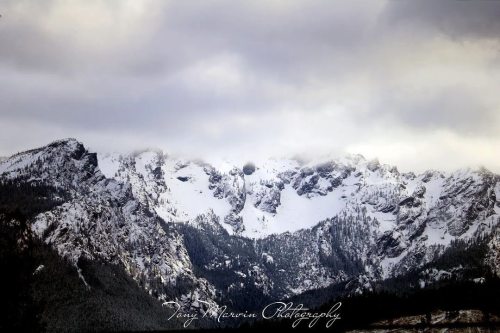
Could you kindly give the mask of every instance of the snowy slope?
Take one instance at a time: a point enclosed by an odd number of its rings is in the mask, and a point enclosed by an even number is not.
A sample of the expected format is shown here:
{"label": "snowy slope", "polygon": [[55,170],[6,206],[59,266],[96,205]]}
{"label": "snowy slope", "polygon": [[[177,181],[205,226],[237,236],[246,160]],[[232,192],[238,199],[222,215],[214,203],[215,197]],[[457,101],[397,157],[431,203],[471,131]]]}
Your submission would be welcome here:
{"label": "snowy slope", "polygon": [[[211,212],[229,233],[256,239],[265,239],[269,236],[313,228],[323,221],[340,216],[361,216],[370,220],[374,246],[379,255],[380,274],[387,277],[397,271],[404,271],[418,255],[422,263],[430,260],[454,240],[469,239],[487,231],[480,221],[489,221],[489,230],[498,223],[497,176],[486,170],[460,170],[449,174],[431,170],[418,175],[411,173],[400,173],[395,167],[382,164],[375,160],[368,161],[359,155],[346,156],[337,160],[310,161],[306,163],[295,160],[267,160],[255,164],[255,170],[246,174],[242,172],[243,166],[224,161],[220,170],[205,162],[184,161],[158,152],[163,158],[159,166],[162,170],[160,181],[164,188],[152,185],[149,180],[159,181],[147,173],[154,168],[143,165],[137,169],[138,160],[152,160],[151,152],[144,152],[134,157],[136,166],[121,162],[117,168],[123,170],[114,176],[123,182],[134,178],[133,174],[139,174],[143,182],[130,183],[139,197],[160,193],[158,199],[147,202],[165,221],[186,222]],[[109,155],[100,155],[98,160],[106,166],[110,163]],[[122,157],[121,161],[127,161],[131,157]]]}
{"label": "snowy slope", "polygon": [[72,138],[55,142],[42,148],[18,154],[0,163],[0,181],[11,180],[49,185],[63,190],[69,199],[61,205],[37,215],[31,223],[32,231],[46,243],[54,247],[61,256],[66,258],[79,270],[78,264],[81,257],[93,260],[104,260],[110,263],[122,265],[128,273],[150,293],[155,293],[159,299],[173,298],[171,290],[181,283],[191,285],[189,289],[176,288],[174,297],[189,308],[191,301],[200,297],[210,300],[214,299],[215,289],[204,279],[194,277],[192,264],[184,245],[182,236],[174,230],[170,230],[161,219],[154,215],[133,196],[130,184],[121,182],[105,177],[97,166],[96,155],[87,151],[82,144]]}
{"label": "snowy slope", "polygon": [[[331,161],[318,164],[313,162],[303,165],[294,160],[271,160],[262,162],[252,174],[244,175],[242,179],[230,174],[231,170],[242,166],[225,164],[224,172],[204,163],[180,160],[172,157],[165,157],[161,166],[164,189],[150,184],[157,181],[150,173],[153,168],[149,167],[157,152],[143,152],[132,156],[120,157],[113,155],[99,155],[99,164],[107,176],[131,183],[134,191],[138,197],[158,194],[158,198],[149,203],[161,217],[168,221],[185,222],[211,210],[223,221],[231,212],[242,219],[243,228],[238,234],[253,238],[263,238],[269,235],[295,231],[306,228],[310,228],[322,221],[360,204],[367,208],[367,214],[380,222],[380,232],[390,230],[395,226],[396,218],[392,212],[380,210],[381,206],[390,204],[387,200],[395,200],[392,204],[397,204],[397,200],[391,197],[409,196],[420,180],[402,177],[390,166],[381,166],[375,161],[366,161],[360,157],[343,159],[345,164],[337,164]],[[430,182],[426,194],[426,204],[430,207],[435,204],[442,181],[439,177],[436,181]],[[221,175],[217,185],[227,189],[222,196],[213,192],[214,183],[209,179],[216,171]],[[236,211],[230,201],[234,195],[244,199],[244,206]],[[231,232],[238,232],[234,228],[224,225]],[[236,184],[236,190],[234,184],[236,180],[244,182]],[[127,163],[132,159],[134,163]]]}
{"label": "snowy slope", "polygon": [[33,232],[77,265],[79,257],[98,258],[123,265],[132,277],[159,299],[180,299],[186,307],[199,306],[194,300],[199,297],[219,302],[238,300],[239,294],[251,292],[281,298],[344,281],[359,281],[351,284],[368,289],[378,280],[401,275],[436,260],[454,241],[484,239],[490,248],[485,261],[494,271],[499,271],[498,240],[500,182],[498,176],[486,170],[461,170],[451,173],[428,171],[421,174],[401,173],[395,167],[367,160],[358,155],[338,159],[306,162],[285,159],[261,161],[250,167],[224,161],[215,163],[185,160],[157,151],[142,151],[129,154],[93,154],[75,139],[57,141],[44,147],[18,154],[0,162],[0,181],[38,182],[62,189],[69,194],[69,199],[61,205],[36,217],[32,224]]}

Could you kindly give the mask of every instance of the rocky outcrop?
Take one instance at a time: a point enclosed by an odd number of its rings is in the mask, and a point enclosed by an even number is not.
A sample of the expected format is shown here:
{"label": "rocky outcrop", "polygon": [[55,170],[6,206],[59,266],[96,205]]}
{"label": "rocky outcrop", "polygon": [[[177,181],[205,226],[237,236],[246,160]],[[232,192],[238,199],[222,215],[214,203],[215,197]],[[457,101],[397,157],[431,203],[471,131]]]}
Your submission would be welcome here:
{"label": "rocky outcrop", "polygon": [[0,162],[0,180],[42,183],[69,193],[60,205],[36,216],[32,223],[33,232],[77,266],[79,258],[99,259],[123,265],[137,283],[161,300],[176,299],[186,307],[199,306],[198,298],[230,304],[238,301],[244,293],[257,293],[263,297],[281,298],[351,280],[355,290],[370,289],[372,284],[384,278],[400,276],[437,260],[456,241],[471,242],[478,239],[489,244],[484,262],[498,274],[499,177],[485,169],[463,170],[448,174],[432,171],[421,174],[401,173],[394,167],[354,156],[337,161],[301,163],[292,160],[272,161],[245,171],[235,167],[219,169],[205,162],[180,160],[157,151],[146,151],[125,155],[95,155],[74,139],[58,141],[41,148],[18,154]]}

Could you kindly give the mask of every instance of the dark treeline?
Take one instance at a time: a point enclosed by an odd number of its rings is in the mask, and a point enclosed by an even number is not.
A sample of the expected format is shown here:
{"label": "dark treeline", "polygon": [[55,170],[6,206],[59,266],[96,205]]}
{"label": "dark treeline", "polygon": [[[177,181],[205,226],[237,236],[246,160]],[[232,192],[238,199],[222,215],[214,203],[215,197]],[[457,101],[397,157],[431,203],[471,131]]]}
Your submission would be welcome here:
{"label": "dark treeline", "polygon": [[[306,326],[308,322],[304,321],[296,330],[301,328],[310,331],[320,331],[341,332],[346,330],[367,328],[376,321],[389,320],[412,315],[419,315],[426,319],[433,311],[440,310],[447,311],[452,313],[459,310],[474,309],[482,311],[484,315],[482,324],[487,326],[493,323],[483,321],[491,314],[500,315],[500,306],[498,302],[500,298],[500,280],[496,277],[490,276],[487,281],[481,284],[468,281],[464,282],[455,281],[437,285],[427,288],[404,293],[394,293],[386,291],[367,293],[351,297],[335,299],[311,311],[316,312],[326,312],[339,301],[343,302],[340,311],[341,319],[335,322],[332,327],[325,329],[326,319],[320,320],[316,326],[311,329]],[[259,321],[252,324],[244,324],[241,328],[249,331],[270,330],[291,330],[292,320],[284,319],[273,321]]]}
{"label": "dark treeline", "polygon": [[[375,284],[372,292],[366,292],[360,295],[346,297],[346,293],[348,282],[304,293],[290,299],[296,304],[324,304],[313,308],[315,312],[327,312],[337,302],[342,301],[341,318],[328,331],[341,331],[366,327],[377,321],[388,320],[411,315],[429,316],[431,312],[438,310],[451,311],[474,309],[482,311],[487,319],[490,313],[500,316],[500,278],[491,272],[490,268],[483,264],[487,249],[486,239],[479,238],[472,241],[454,241],[438,260],[414,270],[403,276],[382,281]],[[450,277],[434,282],[423,288],[419,284],[422,274],[431,270],[449,270],[461,266],[460,270]],[[292,321],[286,320],[271,322],[267,321],[257,322],[252,325],[245,325],[245,328],[253,330],[265,329],[290,329]],[[324,322],[318,324],[315,330],[324,330]],[[474,281],[478,276],[484,279]]]}
{"label": "dark treeline", "polygon": [[149,295],[132,280],[121,266],[81,259],[78,263],[83,279],[79,276],[75,265],[67,261],[49,246],[40,242],[30,232],[28,225],[33,216],[62,203],[66,197],[62,192],[48,186],[24,183],[2,182],[0,186],[0,263],[2,270],[0,277],[0,292],[2,299],[0,313],[0,332],[37,332],[106,331],[153,330],[182,327],[177,320],[167,321],[170,313],[155,299]]}
{"label": "dark treeline", "polygon": [[[154,330],[183,327],[179,321],[168,321],[169,314],[158,301],[146,293],[125,271],[123,267],[106,263],[81,259],[78,264],[82,277],[78,274],[75,264],[68,262],[49,246],[38,241],[30,232],[29,224],[34,216],[65,202],[69,198],[65,191],[41,184],[4,181],[0,185],[0,263],[2,270],[0,285],[2,300],[0,314],[0,332],[20,331],[29,332],[52,331]],[[438,309],[453,311],[463,309],[477,309],[487,313],[499,313],[500,281],[483,263],[487,249],[485,238],[467,242],[461,241],[454,242],[439,259],[404,276],[376,283],[372,292],[350,297],[345,297],[349,282],[307,292],[291,299],[294,303],[317,304],[316,311],[325,312],[338,301],[342,301],[341,318],[329,331],[338,331],[365,326],[376,321],[415,314],[424,315]],[[227,290],[229,294],[219,295],[221,301],[235,311],[248,309],[257,311],[271,301],[257,288],[250,284],[242,289],[228,290],[236,278],[234,270],[248,271],[253,262],[263,260],[252,241],[213,232],[203,232],[185,225],[183,235],[196,273],[214,283],[219,290]],[[449,279],[437,281],[421,289],[419,282],[425,272],[435,270],[451,270],[459,266],[463,268]],[[241,329],[290,329],[290,321],[268,321],[242,325]],[[360,230],[351,230],[348,221],[332,231],[333,239],[342,244],[349,233],[360,233]],[[230,267],[221,266],[217,269],[206,269],[206,263],[221,262],[226,253],[237,259]],[[332,264],[348,271],[346,263],[357,262],[352,258],[336,258],[324,257]],[[269,253],[283,249],[272,249],[274,244],[256,244]],[[479,277],[484,278],[484,283],[476,283],[471,280]],[[316,328],[324,327],[320,321]],[[357,266],[353,264],[352,269],[357,270]],[[293,270],[293,260],[289,266]],[[230,300],[238,300],[237,305]],[[270,269],[269,274],[277,273]]]}
{"label": "dark treeline", "polygon": [[14,218],[22,222],[41,212],[47,211],[56,206],[61,204],[68,199],[69,195],[64,190],[36,182],[20,182],[17,180],[2,180],[0,183],[0,213],[6,218]]}

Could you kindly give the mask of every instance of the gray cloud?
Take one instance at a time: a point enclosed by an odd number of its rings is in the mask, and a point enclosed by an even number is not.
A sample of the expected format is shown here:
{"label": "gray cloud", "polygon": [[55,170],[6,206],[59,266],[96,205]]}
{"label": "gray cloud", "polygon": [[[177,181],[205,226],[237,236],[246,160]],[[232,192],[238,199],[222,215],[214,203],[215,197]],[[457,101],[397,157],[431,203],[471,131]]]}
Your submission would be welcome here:
{"label": "gray cloud", "polygon": [[393,91],[388,95],[381,95],[374,109],[373,117],[379,116],[391,118],[406,126],[428,131],[439,129],[444,129],[458,133],[465,136],[472,135],[489,137],[497,135],[499,121],[497,105],[490,105],[479,95],[475,94],[473,90],[458,86],[450,86],[426,92],[412,93],[402,89]]}
{"label": "gray cloud", "polygon": [[[8,154],[23,146],[28,148],[60,136],[77,136],[97,149],[122,149],[126,146],[157,145],[172,150],[217,154],[247,151],[252,154],[328,153],[357,149],[395,163],[407,163],[408,158],[387,152],[404,151],[419,139],[422,152],[432,148],[434,152],[407,167],[440,166],[435,156],[441,154],[449,167],[447,154],[453,147],[434,142],[442,135],[468,146],[472,142],[494,149],[500,141],[498,111],[500,100],[495,90],[499,75],[497,15],[500,3],[468,1],[461,2],[427,1],[390,2],[272,1],[179,1],[133,0],[49,1],[1,1],[0,39],[0,129],[5,133],[20,133],[12,127],[31,127],[31,133],[1,142],[0,154]],[[473,154],[478,162],[500,169],[500,161],[483,152],[471,152],[470,148],[464,154]],[[467,161],[458,155],[453,162],[459,167]]]}
{"label": "gray cloud", "polygon": [[392,24],[413,26],[414,30],[432,33],[439,32],[447,35],[453,38],[462,39],[490,38],[497,39],[500,37],[500,22],[498,18],[500,15],[500,6],[497,1],[481,0],[463,0],[459,1],[439,0],[425,0],[421,1],[390,1],[384,13],[384,17]]}

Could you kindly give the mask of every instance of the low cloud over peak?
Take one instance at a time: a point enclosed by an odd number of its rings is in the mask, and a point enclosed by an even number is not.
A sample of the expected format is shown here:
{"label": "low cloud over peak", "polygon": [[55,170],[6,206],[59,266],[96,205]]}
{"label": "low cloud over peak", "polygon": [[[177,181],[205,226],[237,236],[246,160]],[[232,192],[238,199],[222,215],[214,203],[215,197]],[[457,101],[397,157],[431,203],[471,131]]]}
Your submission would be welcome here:
{"label": "low cloud over peak", "polygon": [[490,1],[333,2],[329,1],[164,1],[148,0],[114,1],[50,1],[5,0],[0,3],[0,139],[0,155],[5,155],[62,137],[75,136],[97,150],[123,150],[154,146],[173,152],[220,155],[257,155],[359,153],[410,169],[451,168],[481,164],[500,172],[500,161],[496,153],[500,147],[500,95],[499,26],[500,2]]}

